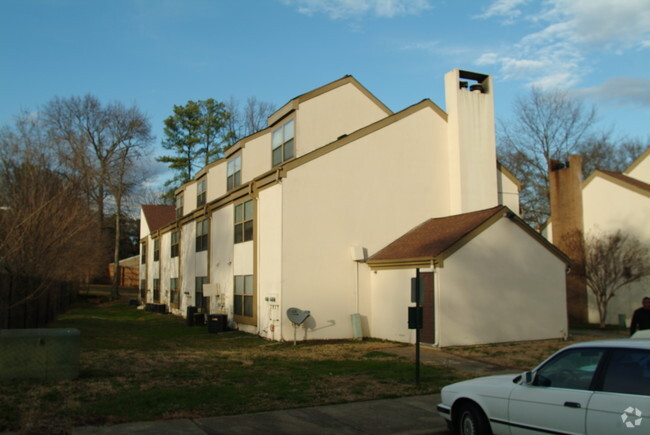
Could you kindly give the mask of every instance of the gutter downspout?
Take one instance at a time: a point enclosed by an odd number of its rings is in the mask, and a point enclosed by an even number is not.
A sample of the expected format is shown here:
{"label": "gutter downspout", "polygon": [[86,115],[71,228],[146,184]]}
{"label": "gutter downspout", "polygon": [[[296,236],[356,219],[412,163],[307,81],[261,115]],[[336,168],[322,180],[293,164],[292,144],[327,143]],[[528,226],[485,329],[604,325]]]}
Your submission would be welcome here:
{"label": "gutter downspout", "polygon": [[433,286],[434,308],[434,326],[435,330],[434,337],[434,342],[432,346],[439,347],[440,327],[440,286],[439,271],[439,267],[435,265],[432,260],[433,274]]}

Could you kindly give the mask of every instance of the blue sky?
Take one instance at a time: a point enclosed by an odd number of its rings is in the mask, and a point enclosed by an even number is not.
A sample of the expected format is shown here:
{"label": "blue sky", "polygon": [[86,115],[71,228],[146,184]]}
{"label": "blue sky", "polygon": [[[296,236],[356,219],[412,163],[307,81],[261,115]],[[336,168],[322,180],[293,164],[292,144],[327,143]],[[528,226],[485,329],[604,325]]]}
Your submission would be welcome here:
{"label": "blue sky", "polygon": [[394,112],[429,97],[444,109],[443,75],[454,67],[493,75],[495,82],[496,116],[500,120],[510,119],[513,100],[534,84],[546,88],[561,87],[598,105],[601,129],[613,129],[616,137],[650,138],[650,0],[497,0],[491,1],[419,0],[0,0],[0,125],[9,124],[21,110],[33,111],[54,97],[93,94],[105,102],[117,100],[136,105],[150,117],[157,145],[162,138],[163,120],[171,114],[174,105],[185,104],[188,100],[237,98],[242,102],[250,96],[273,103],[277,108],[298,95],[351,73]]}

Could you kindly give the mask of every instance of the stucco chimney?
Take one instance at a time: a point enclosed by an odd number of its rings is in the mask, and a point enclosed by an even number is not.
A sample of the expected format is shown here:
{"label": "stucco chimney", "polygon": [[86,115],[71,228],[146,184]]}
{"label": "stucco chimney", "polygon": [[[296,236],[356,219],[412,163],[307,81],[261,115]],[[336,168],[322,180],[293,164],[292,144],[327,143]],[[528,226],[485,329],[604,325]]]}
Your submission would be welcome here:
{"label": "stucco chimney", "polygon": [[563,163],[553,160],[549,161],[550,202],[553,243],[570,257],[573,262],[571,271],[567,276],[567,305],[570,323],[588,323],[587,294],[586,283],[584,277],[584,240],[582,190],[582,170],[581,155],[571,155],[569,162]]}
{"label": "stucco chimney", "polygon": [[496,161],[496,146],[494,116],[494,100],[492,78],[488,75],[455,69],[445,75],[445,85],[447,121],[448,130],[447,134],[450,181],[451,214],[459,214],[489,208],[498,204]]}

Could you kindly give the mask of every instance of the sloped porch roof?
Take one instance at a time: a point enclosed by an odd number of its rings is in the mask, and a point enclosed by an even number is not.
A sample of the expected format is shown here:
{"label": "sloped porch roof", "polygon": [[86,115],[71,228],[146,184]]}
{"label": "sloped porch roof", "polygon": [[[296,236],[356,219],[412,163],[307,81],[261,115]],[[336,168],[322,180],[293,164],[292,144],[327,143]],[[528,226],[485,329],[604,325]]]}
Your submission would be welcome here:
{"label": "sloped porch roof", "polygon": [[513,212],[508,207],[500,205],[492,208],[458,215],[430,219],[419,225],[374,254],[368,259],[367,263],[372,270],[414,268],[428,268],[434,265],[442,266],[444,260],[498,220],[506,216],[527,232],[542,245],[568,264],[572,263],[567,256],[526,224]]}

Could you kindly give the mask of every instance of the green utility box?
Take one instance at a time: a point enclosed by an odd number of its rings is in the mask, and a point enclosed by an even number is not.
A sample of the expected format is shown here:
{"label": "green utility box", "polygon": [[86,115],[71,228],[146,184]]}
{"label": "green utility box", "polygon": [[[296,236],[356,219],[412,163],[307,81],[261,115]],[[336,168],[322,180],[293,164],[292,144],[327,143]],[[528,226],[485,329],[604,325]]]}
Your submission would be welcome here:
{"label": "green utility box", "polygon": [[17,329],[15,330],[0,330],[0,380],[5,381],[15,379],[33,379],[51,381],[69,380],[77,378],[79,374],[80,342],[80,331],[76,329]]}

